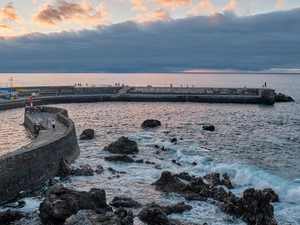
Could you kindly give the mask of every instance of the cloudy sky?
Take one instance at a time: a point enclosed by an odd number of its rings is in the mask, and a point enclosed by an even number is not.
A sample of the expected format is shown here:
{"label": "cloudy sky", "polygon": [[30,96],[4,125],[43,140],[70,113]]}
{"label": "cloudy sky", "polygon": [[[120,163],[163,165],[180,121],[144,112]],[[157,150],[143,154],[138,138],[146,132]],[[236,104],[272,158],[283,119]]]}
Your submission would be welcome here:
{"label": "cloudy sky", "polygon": [[14,0],[6,2],[1,0],[0,7],[0,72],[172,72],[210,70],[276,71],[300,72],[300,0],[82,0]]}

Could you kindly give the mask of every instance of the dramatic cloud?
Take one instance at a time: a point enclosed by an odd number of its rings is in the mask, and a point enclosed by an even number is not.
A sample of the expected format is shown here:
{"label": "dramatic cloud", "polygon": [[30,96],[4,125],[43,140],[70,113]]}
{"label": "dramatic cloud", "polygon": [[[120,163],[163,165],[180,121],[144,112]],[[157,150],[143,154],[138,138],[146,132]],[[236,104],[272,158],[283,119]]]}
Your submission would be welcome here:
{"label": "dramatic cloud", "polygon": [[189,11],[188,12],[187,14],[190,15],[206,15],[211,13],[214,12],[215,8],[214,5],[211,4],[210,0],[205,0],[200,2]]}
{"label": "dramatic cloud", "polygon": [[1,31],[1,30],[6,31],[11,31],[11,27],[9,27],[9,26],[4,24],[0,24],[0,33]]}
{"label": "dramatic cloud", "polygon": [[130,10],[137,11],[146,11],[148,10],[146,6],[144,5],[143,4],[143,0],[131,0],[131,4],[132,3],[136,5]]}
{"label": "dramatic cloud", "polygon": [[190,70],[207,69],[224,70],[228,69],[237,70],[256,71],[277,68],[289,69],[300,68],[300,31],[299,27],[300,17],[300,8],[288,11],[279,11],[271,13],[252,16],[241,17],[228,13],[220,14],[216,13],[210,16],[197,16],[174,20],[139,23],[130,21],[109,26],[105,26],[92,30],[83,30],[79,32],[67,32],[47,34],[31,34],[9,39],[0,38],[0,72],[97,72],[101,71],[108,72],[173,72]]}
{"label": "dramatic cloud", "polygon": [[163,8],[160,8],[153,11],[149,12],[148,12],[144,14],[138,14],[137,16],[137,20],[143,23],[146,23],[155,21],[159,20],[164,21],[169,21],[171,19],[168,11]]}
{"label": "dramatic cloud", "polygon": [[153,0],[151,1],[157,2],[161,4],[166,7],[170,7],[173,10],[177,10],[177,9],[191,5],[192,5],[192,0]]}
{"label": "dramatic cloud", "polygon": [[12,3],[7,4],[4,8],[0,8],[0,21],[3,20],[1,21],[10,20],[16,22],[23,22],[23,20],[21,16],[16,12],[12,5]]}
{"label": "dramatic cloud", "polygon": [[34,15],[33,22],[42,26],[57,26],[57,23],[62,22],[73,22],[81,24],[86,23],[95,26],[102,24],[105,19],[105,15],[107,15],[107,11],[103,5],[99,5],[95,11],[92,7],[91,4],[84,0],[81,4],[73,3],[69,3],[62,0],[59,5],[54,6],[47,4],[44,9],[41,10],[38,14]]}
{"label": "dramatic cloud", "polygon": [[223,11],[232,11],[236,10],[238,6],[238,2],[234,1],[236,0],[231,0],[228,5],[227,4],[224,8],[223,6]]}

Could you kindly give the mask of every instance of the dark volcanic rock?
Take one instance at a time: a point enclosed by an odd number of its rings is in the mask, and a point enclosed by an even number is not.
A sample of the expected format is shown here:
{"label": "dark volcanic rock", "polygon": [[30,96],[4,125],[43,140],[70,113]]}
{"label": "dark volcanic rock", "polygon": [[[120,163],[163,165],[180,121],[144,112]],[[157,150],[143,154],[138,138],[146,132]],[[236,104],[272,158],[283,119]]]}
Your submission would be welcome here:
{"label": "dark volcanic rock", "polygon": [[[223,212],[239,217],[249,225],[253,225],[257,224],[264,225],[277,225],[276,221],[274,218],[274,211],[273,207],[270,203],[271,199],[276,199],[276,195],[270,188],[263,191],[251,189],[245,190],[242,198],[236,197],[233,193],[229,192],[228,193],[222,188],[215,187],[215,186],[223,183],[220,181],[219,174],[215,173],[205,176],[209,183],[207,184],[199,177],[189,176],[186,172],[179,175],[172,175],[169,171],[164,171],[159,179],[153,184],[157,189],[168,193],[173,192],[180,194],[189,200],[200,200],[205,201],[208,197],[218,201],[217,203]],[[224,174],[224,182],[229,180],[228,174]],[[185,183],[178,178],[189,180],[189,183]]]}
{"label": "dark volcanic rock", "polygon": [[158,120],[150,119],[148,119],[144,121],[141,126],[143,128],[153,128],[159,126],[161,126],[161,122]]}
{"label": "dark volcanic rock", "polygon": [[8,210],[7,211],[1,212],[0,215],[0,224],[9,224],[14,221],[19,220],[25,216],[22,212],[18,211],[14,211]]}
{"label": "dark volcanic rock", "polygon": [[78,166],[80,167],[73,167],[71,166],[70,174],[76,176],[92,176],[94,175],[94,171],[93,170],[90,166],[91,165],[85,164],[83,165]]}
{"label": "dark volcanic rock", "polygon": [[127,162],[131,163],[135,161],[130,157],[124,154],[124,155],[107,156],[103,159],[107,160],[108,161],[114,161]]}
{"label": "dark volcanic rock", "polygon": [[289,96],[285,95],[281,93],[276,94],[275,92],[275,102],[290,102],[295,100],[293,99]]}
{"label": "dark volcanic rock", "polygon": [[108,151],[112,153],[123,154],[129,154],[138,153],[139,151],[137,144],[137,142],[129,140],[129,139],[123,136],[116,141],[112,143],[107,146],[105,146],[103,150],[106,151]]}
{"label": "dark volcanic rock", "polygon": [[137,208],[142,206],[141,204],[131,198],[119,196],[115,196],[112,200],[110,204],[111,205],[115,207],[130,207]]}
{"label": "dark volcanic rock", "polygon": [[101,225],[99,224],[108,225],[133,225],[133,214],[130,210],[128,213],[125,209],[118,209],[118,210],[113,213],[114,212],[108,212],[105,214],[99,214],[94,210],[81,210],[67,219],[64,225],[78,225],[76,224],[85,225]]}
{"label": "dark volcanic rock", "polygon": [[215,129],[216,128],[212,125],[203,125],[203,130],[210,131],[214,131]]}
{"label": "dark volcanic rock", "polygon": [[203,177],[203,178],[207,180],[209,185],[212,187],[218,186],[219,185],[223,185],[227,187],[228,189],[232,189],[234,188],[233,185],[232,185],[228,175],[226,174],[228,173],[223,174],[223,178],[225,179],[220,180],[220,174],[218,173],[211,173],[213,174],[208,174]]}
{"label": "dark volcanic rock", "polygon": [[279,196],[270,188],[266,188],[262,190],[262,194],[265,195],[270,195],[271,197],[270,202],[279,202]]}
{"label": "dark volcanic rock", "polygon": [[270,202],[272,195],[269,194],[263,195],[260,190],[256,190],[252,188],[244,190],[242,198],[238,198],[232,194],[227,200],[219,204],[222,211],[229,213],[236,216],[241,217],[242,220],[249,225],[253,225],[257,224],[264,225],[278,225],[274,217],[274,211],[273,207]]}
{"label": "dark volcanic rock", "polygon": [[44,225],[59,225],[63,224],[66,219],[72,215],[77,213],[80,209],[90,209],[94,210],[98,213],[104,214],[107,212],[112,211],[111,207],[107,205],[105,191],[97,188],[93,188],[88,192],[71,190],[66,188],[62,186],[55,186],[50,188],[45,197],[39,208],[40,212],[39,216]]}
{"label": "dark volcanic rock", "polygon": [[184,211],[192,209],[191,205],[186,205],[182,202],[179,203],[174,205],[168,206],[161,206],[153,202],[153,203],[148,204],[142,209],[138,215],[139,219],[146,223],[150,225],[181,225],[180,221],[176,220],[171,220],[166,216],[173,213],[183,213]]}
{"label": "dark volcanic rock", "polygon": [[87,129],[83,131],[80,135],[80,140],[89,140],[94,138],[94,130],[92,129]]}

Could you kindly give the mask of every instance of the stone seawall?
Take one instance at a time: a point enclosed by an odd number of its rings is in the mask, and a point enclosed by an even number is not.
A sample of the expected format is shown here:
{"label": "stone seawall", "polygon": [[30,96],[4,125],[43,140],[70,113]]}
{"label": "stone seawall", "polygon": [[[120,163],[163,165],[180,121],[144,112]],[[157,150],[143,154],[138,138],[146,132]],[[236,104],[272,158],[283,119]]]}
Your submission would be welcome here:
{"label": "stone seawall", "polygon": [[[0,157],[0,203],[3,203],[13,199],[22,191],[26,191],[34,189],[40,185],[44,184],[47,180],[57,176],[61,168],[61,164],[62,160],[67,160],[68,163],[72,163],[79,155],[79,148],[76,133],[75,126],[72,120],[68,118],[67,110],[53,107],[42,107],[38,109],[43,113],[53,113],[56,117],[57,121],[65,125],[67,130],[61,135],[29,147],[23,147],[13,152],[7,154]],[[29,110],[33,108],[31,107],[25,109],[24,125],[33,135],[34,129],[34,122],[29,113],[25,113]]]}

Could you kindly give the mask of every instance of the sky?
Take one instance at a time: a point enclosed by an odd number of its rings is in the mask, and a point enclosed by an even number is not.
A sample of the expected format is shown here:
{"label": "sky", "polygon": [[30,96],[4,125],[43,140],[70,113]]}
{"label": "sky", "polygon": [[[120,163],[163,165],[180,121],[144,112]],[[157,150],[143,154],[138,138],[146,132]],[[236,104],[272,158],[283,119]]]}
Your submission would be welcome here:
{"label": "sky", "polygon": [[14,0],[10,1],[0,0],[0,72],[183,72],[193,72],[210,70],[235,71],[292,72],[300,72],[300,0],[77,0]]}

